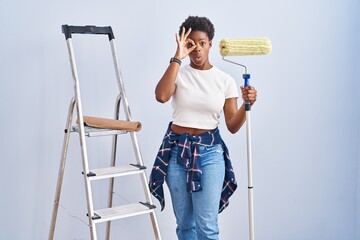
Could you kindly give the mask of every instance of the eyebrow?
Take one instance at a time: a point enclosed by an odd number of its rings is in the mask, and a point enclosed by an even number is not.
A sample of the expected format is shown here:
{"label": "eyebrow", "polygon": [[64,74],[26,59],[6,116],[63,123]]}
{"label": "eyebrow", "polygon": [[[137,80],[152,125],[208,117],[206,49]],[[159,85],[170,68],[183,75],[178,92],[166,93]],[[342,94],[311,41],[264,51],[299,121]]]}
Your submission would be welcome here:
{"label": "eyebrow", "polygon": [[[205,39],[207,38],[202,38],[197,41],[212,41],[207,39]],[[191,40],[196,41],[194,39]]]}

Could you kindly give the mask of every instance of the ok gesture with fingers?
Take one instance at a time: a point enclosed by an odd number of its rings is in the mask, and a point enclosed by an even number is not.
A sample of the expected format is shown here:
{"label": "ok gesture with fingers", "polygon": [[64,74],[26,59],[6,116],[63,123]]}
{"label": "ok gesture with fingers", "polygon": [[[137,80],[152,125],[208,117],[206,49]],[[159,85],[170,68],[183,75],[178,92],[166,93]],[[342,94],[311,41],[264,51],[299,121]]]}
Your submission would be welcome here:
{"label": "ok gesture with fingers", "polygon": [[176,36],[177,48],[175,55],[175,58],[181,60],[184,58],[191,52],[196,48],[196,45],[192,39],[188,38],[188,37],[191,32],[191,28],[190,27],[186,33],[185,32],[185,28],[183,27],[181,35],[180,36],[177,32]]}

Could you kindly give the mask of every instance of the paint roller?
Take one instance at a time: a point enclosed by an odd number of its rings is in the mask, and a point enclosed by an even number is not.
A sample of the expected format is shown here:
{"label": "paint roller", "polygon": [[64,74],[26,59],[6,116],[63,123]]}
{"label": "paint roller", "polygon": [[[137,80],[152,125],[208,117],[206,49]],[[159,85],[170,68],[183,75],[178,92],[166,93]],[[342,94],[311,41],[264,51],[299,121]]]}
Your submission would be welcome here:
{"label": "paint roller", "polygon": [[[249,86],[250,74],[247,73],[247,67],[242,64],[228,60],[224,57],[231,56],[241,56],[258,55],[262,55],[269,54],[272,49],[270,40],[267,38],[249,38],[243,39],[229,38],[225,38],[220,41],[220,53],[224,61],[225,61],[241,66],[245,68],[245,72],[243,75],[244,83],[244,87]],[[251,141],[251,135],[250,114],[251,108],[250,101],[245,101],[246,119],[247,150],[248,179],[248,198],[249,220],[249,239],[254,240],[254,221],[253,198],[252,168]]]}
{"label": "paint roller", "polygon": [[239,56],[258,55],[262,55],[269,54],[271,51],[271,43],[269,39],[267,38],[249,38],[245,39],[231,38],[225,38],[220,41],[220,53],[223,57],[226,56]]}

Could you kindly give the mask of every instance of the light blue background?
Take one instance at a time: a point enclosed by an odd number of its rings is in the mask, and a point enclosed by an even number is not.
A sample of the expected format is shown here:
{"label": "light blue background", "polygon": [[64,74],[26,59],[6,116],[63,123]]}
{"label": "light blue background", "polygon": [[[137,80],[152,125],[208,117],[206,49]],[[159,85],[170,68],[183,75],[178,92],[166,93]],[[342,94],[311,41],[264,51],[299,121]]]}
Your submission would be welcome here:
{"label": "light blue background", "polygon": [[[2,167],[0,186],[0,205],[1,209],[0,228],[1,239],[47,239],[54,197],[68,105],[73,93],[73,87],[65,39],[61,31],[61,24],[112,26],[116,37],[117,49],[133,118],[142,122],[143,128],[138,136],[146,166],[151,167],[165,129],[171,118],[171,104],[158,104],[154,98],[154,88],[176,50],[175,35],[179,26],[188,15],[208,16],[214,24],[216,31],[210,58],[213,64],[230,73],[241,85],[243,69],[222,61],[218,49],[219,40],[226,37],[268,37],[272,40],[273,52],[267,56],[233,58],[247,65],[252,77],[252,83],[258,90],[258,100],[252,111],[255,224],[256,239],[279,240],[360,240],[360,127],[360,66],[359,61],[360,5],[358,0],[246,1],[119,1],[18,1],[0,0],[1,37],[0,42],[0,77],[1,141],[0,148]],[[107,37],[75,36],[74,47],[78,62],[85,114],[112,118],[117,89]],[[74,134],[70,141],[69,156],[66,168],[61,203],[66,209],[60,208],[55,239],[89,239],[88,227],[76,218],[70,216],[67,212],[86,221],[86,208],[78,139]],[[227,132],[222,118],[220,128],[230,150],[240,187],[231,199],[230,206],[220,216],[221,240],[248,239],[246,152],[245,129],[234,135]],[[153,239],[149,216],[141,216],[113,222],[113,239]],[[143,200],[138,178],[134,177],[116,183],[117,203]],[[107,165],[110,160],[110,138],[88,140],[93,167]],[[175,239],[175,225],[169,196],[166,188],[167,206],[163,212],[157,211],[163,240]],[[94,185],[95,203],[99,205],[106,203],[107,186],[105,181]],[[129,138],[125,136],[118,146],[125,154],[118,161],[128,162],[132,155],[127,144]],[[99,239],[103,239],[104,225],[99,225]]]}

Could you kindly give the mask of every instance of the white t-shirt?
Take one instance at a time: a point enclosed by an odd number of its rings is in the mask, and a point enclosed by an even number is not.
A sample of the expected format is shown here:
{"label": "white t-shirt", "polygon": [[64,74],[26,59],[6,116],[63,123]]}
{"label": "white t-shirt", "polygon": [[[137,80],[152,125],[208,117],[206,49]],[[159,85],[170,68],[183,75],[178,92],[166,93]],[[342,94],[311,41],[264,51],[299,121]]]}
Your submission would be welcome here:
{"label": "white t-shirt", "polygon": [[180,68],[176,81],[176,90],[172,97],[173,117],[173,124],[185,127],[204,129],[213,129],[217,127],[219,123],[219,118],[225,103],[225,99],[230,98],[235,98],[239,97],[237,86],[235,80],[228,74],[214,66],[208,70],[200,70],[192,68],[189,64]]}

